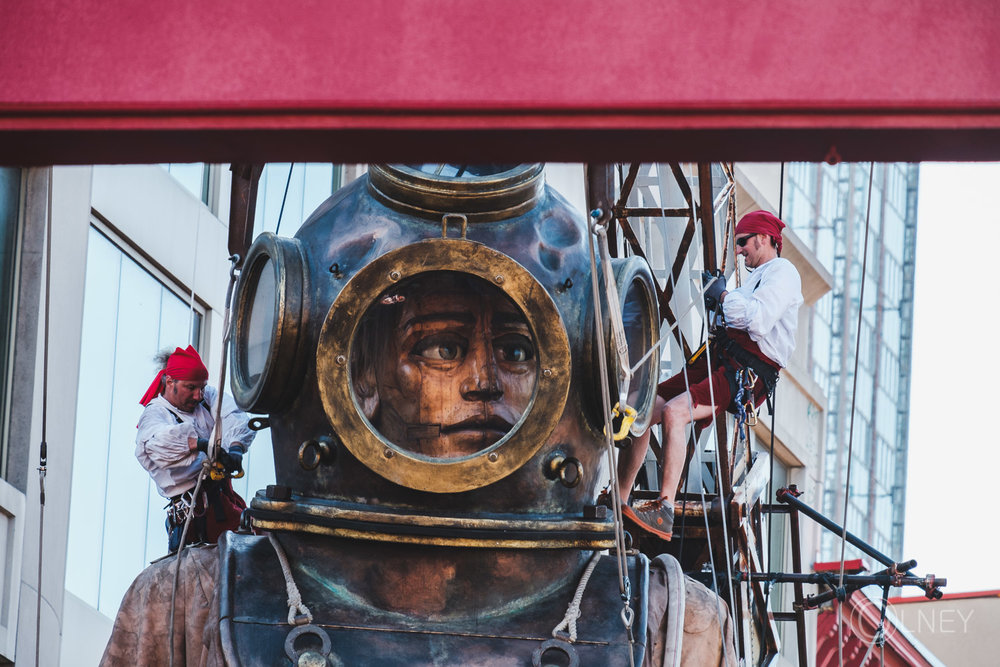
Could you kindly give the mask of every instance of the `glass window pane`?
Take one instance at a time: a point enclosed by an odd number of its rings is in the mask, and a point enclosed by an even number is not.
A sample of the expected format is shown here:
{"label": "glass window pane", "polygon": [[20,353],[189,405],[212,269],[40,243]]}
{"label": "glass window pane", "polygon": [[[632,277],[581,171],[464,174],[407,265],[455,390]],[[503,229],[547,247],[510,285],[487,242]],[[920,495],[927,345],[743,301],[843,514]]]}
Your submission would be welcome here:
{"label": "glass window pane", "polygon": [[[191,328],[200,336],[202,314],[195,310],[193,327],[190,306],[96,229],[90,229],[81,342],[82,347],[68,541],[66,588],[110,618],[115,614],[125,589],[149,561],[166,554],[164,500],[134,457],[136,426],[142,409],[138,401],[158,370],[154,357],[159,349],[188,345]],[[273,484],[273,467],[269,479],[256,481]]]}
{"label": "glass window pane", "polygon": [[189,191],[200,201],[207,204],[209,168],[205,163],[170,163],[160,165],[185,188]]}

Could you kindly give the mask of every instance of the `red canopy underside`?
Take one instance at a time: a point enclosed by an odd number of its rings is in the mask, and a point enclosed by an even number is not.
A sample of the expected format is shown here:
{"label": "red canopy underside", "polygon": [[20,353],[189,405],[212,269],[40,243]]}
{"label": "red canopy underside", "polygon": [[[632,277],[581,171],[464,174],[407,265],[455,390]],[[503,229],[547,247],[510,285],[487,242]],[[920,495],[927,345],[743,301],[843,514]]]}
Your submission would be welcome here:
{"label": "red canopy underside", "polygon": [[670,0],[538,2],[534,0],[397,0],[272,2],[268,0],[183,0],[155,5],[120,1],[35,0],[7,13],[0,25],[0,162],[10,164],[186,161],[389,161],[419,159],[589,160],[853,160],[1000,159],[1000,75],[994,65],[993,46],[1000,42],[1000,4],[973,0],[842,0],[833,4],[780,0],[763,3],[722,0],[711,5]]}

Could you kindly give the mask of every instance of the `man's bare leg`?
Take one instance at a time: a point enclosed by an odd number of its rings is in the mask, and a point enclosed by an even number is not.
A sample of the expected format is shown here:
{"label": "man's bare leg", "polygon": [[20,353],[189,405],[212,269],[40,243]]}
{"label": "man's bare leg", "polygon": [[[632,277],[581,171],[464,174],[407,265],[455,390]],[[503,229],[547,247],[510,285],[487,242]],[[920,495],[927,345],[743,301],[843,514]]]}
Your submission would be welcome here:
{"label": "man's bare leg", "polygon": [[[658,396],[656,402],[650,427],[662,423],[664,436],[660,499],[673,503],[686,458],[687,424],[711,416],[714,410],[712,406],[700,405],[692,408],[689,393],[685,392],[667,402]],[[650,433],[648,428],[642,435],[635,438],[630,446],[619,450],[618,466],[618,488],[620,497],[623,503],[627,503],[639,471],[644,461],[650,438]]]}
{"label": "man's bare leg", "polygon": [[685,392],[667,402],[663,407],[660,418],[663,430],[663,459],[661,477],[661,487],[659,499],[665,503],[673,503],[683,470],[687,451],[687,426],[694,421],[710,417],[714,411],[714,407],[710,405],[693,406],[689,392]]}
{"label": "man's bare leg", "polygon": [[662,411],[666,403],[661,397],[657,396],[650,425],[642,435],[633,437],[630,445],[619,449],[617,466],[618,476],[618,490],[622,504],[627,503],[639,471],[645,460],[650,438],[650,427],[660,423]]}

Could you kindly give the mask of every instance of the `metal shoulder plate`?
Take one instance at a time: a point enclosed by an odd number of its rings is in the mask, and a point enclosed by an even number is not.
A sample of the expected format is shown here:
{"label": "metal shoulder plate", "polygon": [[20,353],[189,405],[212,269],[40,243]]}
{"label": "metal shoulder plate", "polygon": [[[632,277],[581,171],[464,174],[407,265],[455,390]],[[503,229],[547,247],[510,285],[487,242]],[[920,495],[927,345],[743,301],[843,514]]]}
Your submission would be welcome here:
{"label": "metal shoulder plate", "polygon": [[562,663],[585,665],[628,665],[630,649],[636,665],[642,664],[645,649],[649,560],[640,554],[627,560],[634,618],[629,632],[623,624],[623,605],[614,556],[602,556],[592,574],[581,600],[575,643],[562,635],[553,639],[552,630],[562,622],[579,581],[568,581],[554,594],[524,603],[448,620],[422,618],[381,610],[363,602],[366,591],[345,590],[333,574],[342,554],[353,546],[351,541],[331,540],[321,559],[311,549],[288,548],[288,559],[303,600],[314,616],[308,632],[288,623],[287,589],[277,555],[266,537],[229,534],[220,543],[220,640],[227,665],[259,665],[324,664],[303,660],[300,654],[313,646],[317,652],[328,651],[326,665],[434,666],[544,664],[563,652]]}

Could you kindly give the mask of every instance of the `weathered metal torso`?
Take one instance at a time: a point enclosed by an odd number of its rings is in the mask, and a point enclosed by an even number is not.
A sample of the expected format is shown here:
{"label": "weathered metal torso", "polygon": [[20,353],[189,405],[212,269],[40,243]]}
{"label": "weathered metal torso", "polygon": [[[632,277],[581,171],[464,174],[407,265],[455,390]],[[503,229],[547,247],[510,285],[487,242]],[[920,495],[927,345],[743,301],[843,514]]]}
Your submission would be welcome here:
{"label": "weathered metal torso", "polygon": [[[313,624],[328,634],[335,665],[532,665],[532,655],[552,638],[552,630],[562,621],[591,552],[574,550],[494,551],[365,543],[303,535],[280,535],[303,600],[313,614]],[[287,665],[286,641],[289,635],[285,582],[274,551],[267,538],[230,534],[220,545],[220,628],[224,653],[229,665]],[[629,651],[634,649],[635,664],[641,664],[646,633],[646,597],[649,561],[641,555],[627,559],[635,617],[631,631],[636,643],[631,646],[622,621],[617,568],[613,557],[601,557],[582,596],[577,641],[572,645],[581,665],[629,665]],[[299,644],[309,644],[304,635]]]}

